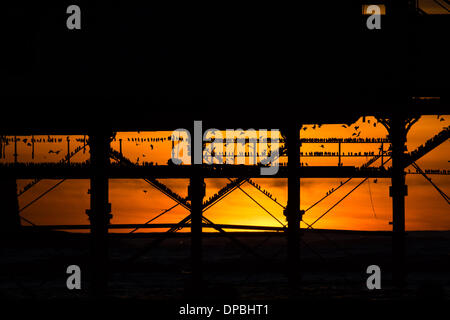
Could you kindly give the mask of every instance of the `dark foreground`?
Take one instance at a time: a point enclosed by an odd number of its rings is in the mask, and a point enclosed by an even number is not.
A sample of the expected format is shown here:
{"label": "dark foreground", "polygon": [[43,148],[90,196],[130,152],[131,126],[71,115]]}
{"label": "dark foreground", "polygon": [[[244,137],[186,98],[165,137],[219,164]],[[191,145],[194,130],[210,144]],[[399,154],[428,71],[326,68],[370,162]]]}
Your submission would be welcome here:
{"label": "dark foreground", "polygon": [[[187,302],[219,304],[234,302],[241,303],[262,303],[286,310],[300,303],[319,303],[325,301],[339,304],[352,301],[381,303],[417,301],[448,302],[450,295],[450,232],[409,232],[407,238],[407,260],[408,282],[404,288],[396,288],[391,283],[391,239],[389,233],[378,232],[322,231],[305,231],[301,249],[301,284],[293,288],[288,283],[286,276],[285,259],[286,240],[283,233],[229,233],[232,237],[253,250],[246,251],[229,238],[215,234],[206,234],[204,238],[204,283],[194,286],[200,297],[194,297],[191,284],[189,234],[178,234],[166,239],[141,256],[133,260],[128,260],[154,241],[163,238],[161,234],[152,235],[138,234],[130,235],[120,234],[110,235],[110,255],[109,282],[109,290],[103,301],[113,302],[115,306],[126,303],[141,304],[162,308],[169,304],[172,313]],[[12,303],[37,302],[45,304],[98,301],[89,294],[89,234],[25,232],[18,235],[3,235],[0,280],[0,299]],[[66,270],[69,265],[78,265],[81,269],[81,290],[68,290],[66,286],[67,275]],[[367,290],[367,266],[376,264],[381,268],[381,290]]]}

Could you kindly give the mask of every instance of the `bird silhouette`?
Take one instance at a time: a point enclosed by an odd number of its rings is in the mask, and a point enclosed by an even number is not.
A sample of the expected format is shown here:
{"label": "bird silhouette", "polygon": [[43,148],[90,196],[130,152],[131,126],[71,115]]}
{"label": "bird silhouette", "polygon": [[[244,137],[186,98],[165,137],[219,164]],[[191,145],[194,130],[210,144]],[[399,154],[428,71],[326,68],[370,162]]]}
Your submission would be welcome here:
{"label": "bird silhouette", "polygon": [[347,125],[343,124],[342,126],[343,128],[347,128]]}
{"label": "bird silhouette", "polygon": [[319,147],[324,148],[324,145],[323,144]]}
{"label": "bird silhouette", "polygon": [[441,121],[444,121],[445,119],[443,117],[439,120]]}

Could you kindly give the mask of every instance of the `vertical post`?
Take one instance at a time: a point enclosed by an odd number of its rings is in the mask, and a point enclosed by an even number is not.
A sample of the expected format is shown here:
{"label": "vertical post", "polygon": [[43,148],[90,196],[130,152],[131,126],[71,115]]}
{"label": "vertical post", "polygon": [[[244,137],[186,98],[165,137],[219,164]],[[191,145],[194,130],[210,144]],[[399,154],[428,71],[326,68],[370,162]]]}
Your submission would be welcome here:
{"label": "vertical post", "polygon": [[232,164],[237,164],[237,159],[239,156],[237,154],[237,139],[235,136],[234,141],[234,163]]}
{"label": "vertical post", "polygon": [[381,146],[381,162],[382,166],[384,162],[384,154],[383,156],[384,150],[384,144],[382,141]]}
{"label": "vertical post", "polygon": [[288,194],[287,217],[288,226],[287,230],[288,250],[288,278],[291,285],[295,285],[299,279],[299,268],[300,246],[300,182],[298,173],[298,169],[300,158],[300,154],[299,127],[294,124],[290,124],[287,133],[288,170]]}
{"label": "vertical post", "polygon": [[203,273],[202,266],[202,205],[204,194],[204,179],[200,175],[200,171],[198,176],[192,176],[190,180],[189,191],[191,202],[191,252],[193,285],[199,285],[202,280]]}
{"label": "vertical post", "polygon": [[87,210],[91,226],[91,270],[90,274],[91,278],[91,291],[94,296],[102,296],[107,291],[108,267],[108,225],[111,218],[111,207],[108,197],[108,181],[107,170],[110,164],[109,157],[109,147],[111,135],[103,132],[94,132],[89,135],[90,145],[91,171],[90,188],[90,210]]}
{"label": "vertical post", "polygon": [[20,222],[19,209],[17,195],[17,185],[15,177],[2,177],[0,180],[0,202],[2,206],[2,225],[5,232],[9,233],[17,231],[20,227]]}
{"label": "vertical post", "polygon": [[18,137],[14,136],[14,163],[16,164],[18,161],[17,144],[17,138]]}
{"label": "vertical post", "polygon": [[[119,147],[120,155],[122,155],[122,140],[120,137],[119,142]],[[172,143],[173,145],[173,142]]]}
{"label": "vertical post", "polygon": [[257,137],[253,145],[253,164],[256,165],[257,165],[257,151],[258,139]]}
{"label": "vertical post", "polygon": [[202,260],[202,205],[205,192],[205,185],[201,170],[202,162],[202,145],[203,135],[201,122],[195,121],[193,130],[191,130],[191,158],[192,174],[190,179],[190,183],[188,191],[191,202],[191,255],[192,277],[192,287],[194,290],[194,294],[201,293],[196,290],[200,289],[203,277]]}
{"label": "vertical post", "polygon": [[32,158],[34,161],[35,153],[35,146],[34,141],[35,143],[34,139],[34,135],[33,134],[31,138],[32,144]]}
{"label": "vertical post", "polygon": [[175,139],[171,138],[171,144],[172,156],[173,154],[175,145],[174,140]]}
{"label": "vertical post", "polygon": [[341,141],[339,141],[338,144],[338,165],[339,167],[342,166],[341,157]]}
{"label": "vertical post", "polygon": [[68,135],[66,139],[67,141],[67,163],[70,164],[70,138]]}
{"label": "vertical post", "polygon": [[404,160],[404,153],[406,146],[406,130],[404,120],[397,116],[391,117],[390,133],[392,148],[392,174],[391,178],[392,184],[390,188],[390,196],[392,197],[393,217],[392,253],[393,255],[393,281],[396,286],[403,286],[405,283],[405,261],[404,263],[405,255],[405,197],[407,194],[407,187],[405,183]]}

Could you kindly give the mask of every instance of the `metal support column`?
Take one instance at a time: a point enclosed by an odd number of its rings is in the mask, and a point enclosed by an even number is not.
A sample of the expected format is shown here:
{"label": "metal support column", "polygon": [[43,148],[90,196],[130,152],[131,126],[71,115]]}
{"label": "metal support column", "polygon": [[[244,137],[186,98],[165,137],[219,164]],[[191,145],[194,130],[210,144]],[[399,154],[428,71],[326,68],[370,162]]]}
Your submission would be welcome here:
{"label": "metal support column", "polygon": [[390,188],[390,196],[392,197],[393,211],[393,230],[392,243],[393,265],[393,283],[402,287],[405,283],[405,201],[405,197],[407,194],[407,187],[405,183],[404,160],[404,152],[406,148],[406,133],[405,122],[400,118],[396,116],[391,117],[390,135],[392,146],[392,185]]}
{"label": "metal support column", "polygon": [[2,212],[2,224],[3,228],[7,233],[12,232],[19,230],[20,226],[20,221],[18,201],[17,194],[17,185],[15,177],[2,177],[0,180],[0,202],[2,205],[1,214]]}
{"label": "metal support column", "polygon": [[108,184],[107,169],[110,165],[109,154],[109,150],[111,134],[102,132],[94,132],[89,135],[90,147],[90,153],[92,170],[90,184],[90,210],[87,210],[91,226],[91,267],[90,277],[91,291],[94,296],[100,296],[106,293],[108,274],[108,227],[111,217],[111,207],[108,197]]}
{"label": "metal support column", "polygon": [[33,161],[35,157],[35,146],[34,142],[35,142],[34,136],[33,134],[31,138],[32,150],[32,157]]}
{"label": "metal support column", "polygon": [[202,281],[203,272],[202,267],[202,204],[205,191],[205,186],[203,177],[202,177],[200,175],[191,177],[189,188],[189,194],[191,201],[191,248],[192,270],[192,276],[193,284],[196,285]]}
{"label": "metal support column", "polygon": [[67,155],[66,160],[67,158],[67,163],[70,164],[70,138],[68,135],[66,139],[67,141]]}
{"label": "metal support column", "polygon": [[341,141],[339,141],[338,146],[338,165],[339,167],[342,166],[341,157]]}
{"label": "metal support column", "polygon": [[191,200],[191,248],[192,270],[192,282],[194,291],[199,288],[203,278],[202,261],[202,205],[205,192],[205,184],[202,175],[202,157],[203,135],[201,122],[195,122],[194,125],[193,130],[191,130],[191,163],[193,170],[188,191],[189,196]]}
{"label": "metal support column", "polygon": [[17,144],[17,138],[18,137],[14,136],[14,156],[13,154],[14,158],[14,163],[17,164],[18,160]]}
{"label": "metal support column", "polygon": [[289,281],[293,286],[298,282],[299,278],[300,239],[300,182],[298,173],[298,169],[300,158],[299,126],[291,124],[287,131],[287,142],[288,164],[288,193],[287,216],[288,228],[287,232],[288,248],[288,275]]}

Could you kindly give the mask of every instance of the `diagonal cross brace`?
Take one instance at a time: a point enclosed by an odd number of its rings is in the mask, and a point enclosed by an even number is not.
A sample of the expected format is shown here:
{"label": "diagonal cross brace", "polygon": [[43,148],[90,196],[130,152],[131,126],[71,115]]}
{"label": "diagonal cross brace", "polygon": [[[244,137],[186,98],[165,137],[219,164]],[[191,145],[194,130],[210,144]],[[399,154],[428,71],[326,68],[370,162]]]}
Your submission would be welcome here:
{"label": "diagonal cross brace", "polygon": [[405,155],[404,166],[405,168],[412,164],[437,147],[446,141],[450,136],[450,127],[447,127],[439,133],[430,139],[423,145],[422,145],[415,150],[410,153]]}

